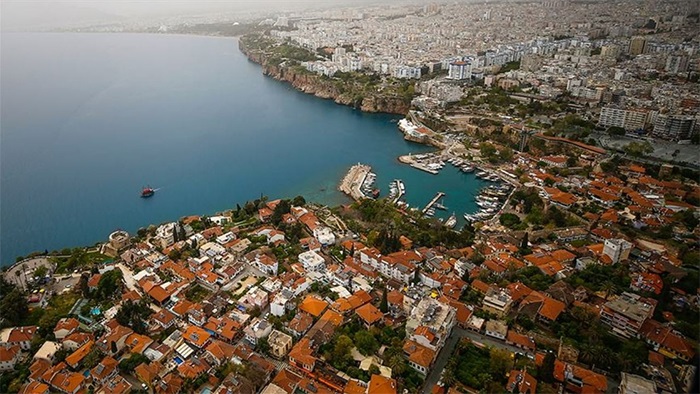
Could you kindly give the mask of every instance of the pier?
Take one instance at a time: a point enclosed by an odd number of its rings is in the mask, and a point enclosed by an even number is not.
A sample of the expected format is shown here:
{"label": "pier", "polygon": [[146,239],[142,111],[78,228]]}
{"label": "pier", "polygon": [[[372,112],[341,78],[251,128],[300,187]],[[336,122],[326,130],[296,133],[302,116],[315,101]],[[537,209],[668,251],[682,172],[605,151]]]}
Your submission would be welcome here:
{"label": "pier", "polygon": [[411,167],[427,172],[434,175],[438,174],[438,171],[427,167],[421,163],[416,163],[418,162],[410,164]]}
{"label": "pier", "polygon": [[371,169],[371,166],[360,164],[358,164],[351,167],[339,186],[339,190],[357,201],[367,198],[362,191],[361,188],[365,180]]}
{"label": "pier", "polygon": [[402,180],[397,179],[396,182],[397,192],[397,196],[393,199],[392,203],[395,204],[404,196],[405,192],[405,186],[402,181]]}
{"label": "pier", "polygon": [[424,214],[438,201],[443,197],[445,196],[445,193],[443,192],[438,192],[434,198],[425,206],[421,212]]}

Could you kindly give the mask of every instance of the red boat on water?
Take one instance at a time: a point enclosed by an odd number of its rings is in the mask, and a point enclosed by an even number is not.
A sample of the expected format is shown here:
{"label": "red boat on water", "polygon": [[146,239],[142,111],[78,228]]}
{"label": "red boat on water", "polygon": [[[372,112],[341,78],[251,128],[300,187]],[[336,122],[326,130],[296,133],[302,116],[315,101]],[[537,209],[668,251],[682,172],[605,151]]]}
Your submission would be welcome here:
{"label": "red boat on water", "polygon": [[143,198],[147,198],[153,196],[155,193],[155,189],[154,189],[149,186],[150,187],[144,187],[141,193],[141,197]]}

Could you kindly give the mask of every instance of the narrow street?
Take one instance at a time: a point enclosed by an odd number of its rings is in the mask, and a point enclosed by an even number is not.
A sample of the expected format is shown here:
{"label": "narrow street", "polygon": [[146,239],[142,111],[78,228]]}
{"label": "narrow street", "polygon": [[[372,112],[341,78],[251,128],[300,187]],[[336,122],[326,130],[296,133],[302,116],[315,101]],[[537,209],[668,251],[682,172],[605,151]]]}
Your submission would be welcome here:
{"label": "narrow street", "polygon": [[126,285],[129,290],[134,290],[138,291],[133,278],[133,273],[128,267],[121,263],[119,263],[115,265],[118,268],[122,271],[123,277],[124,280]]}
{"label": "narrow street", "polygon": [[526,353],[525,351],[497,340],[475,332],[457,327],[454,327],[450,336],[438,355],[429,374],[426,378],[423,391],[424,394],[429,394],[440,378],[441,374],[457,345],[462,338],[467,338],[475,342],[491,347],[500,348],[505,349],[513,353],[519,352]]}

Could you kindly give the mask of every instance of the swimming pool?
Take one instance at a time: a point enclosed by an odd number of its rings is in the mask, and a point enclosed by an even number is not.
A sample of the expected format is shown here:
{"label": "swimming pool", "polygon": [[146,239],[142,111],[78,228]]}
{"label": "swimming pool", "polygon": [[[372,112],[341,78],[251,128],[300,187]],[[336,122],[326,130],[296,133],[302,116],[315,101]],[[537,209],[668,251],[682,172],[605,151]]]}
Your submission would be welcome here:
{"label": "swimming pool", "polygon": [[176,362],[175,363],[179,365],[183,363],[184,361],[178,356],[176,356],[172,359]]}
{"label": "swimming pool", "polygon": [[91,314],[96,316],[101,314],[101,309],[98,307],[93,307],[91,310]]}

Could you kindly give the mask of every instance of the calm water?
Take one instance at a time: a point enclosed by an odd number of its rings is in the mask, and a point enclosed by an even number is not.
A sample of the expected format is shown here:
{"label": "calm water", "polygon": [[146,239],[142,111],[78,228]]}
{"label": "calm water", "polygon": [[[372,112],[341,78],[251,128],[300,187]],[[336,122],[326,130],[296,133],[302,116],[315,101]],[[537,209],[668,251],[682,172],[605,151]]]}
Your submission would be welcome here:
{"label": "calm water", "polygon": [[[3,33],[1,67],[0,214],[1,262],[9,265],[16,256],[39,250],[87,245],[103,240],[117,227],[132,232],[146,225],[175,219],[188,214],[211,214],[265,194],[272,198],[304,195],[309,200],[332,205],[348,201],[335,189],[348,167],[360,161],[372,165],[383,193],[388,193],[388,183],[395,178],[403,179],[407,188],[406,200],[413,206],[425,205],[439,189],[447,193],[444,204],[459,214],[477,210],[471,196],[482,183],[448,165],[437,177],[397,163],[397,155],[430,151],[427,147],[405,142],[396,127],[397,116],[366,114],[297,92],[285,84],[263,76],[259,67],[240,54],[234,39],[199,37],[120,34]],[[141,199],[138,194],[145,184],[160,189],[152,199]]]}

